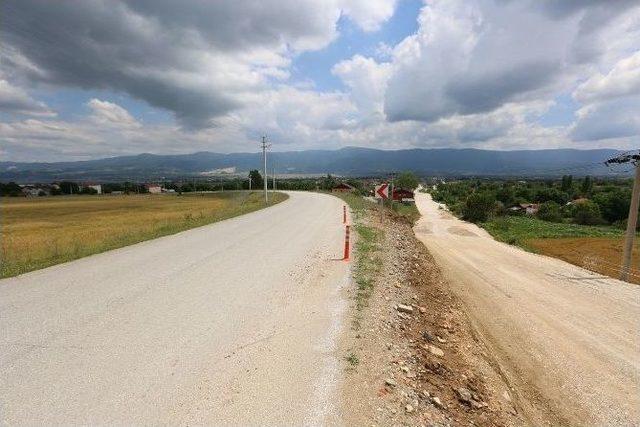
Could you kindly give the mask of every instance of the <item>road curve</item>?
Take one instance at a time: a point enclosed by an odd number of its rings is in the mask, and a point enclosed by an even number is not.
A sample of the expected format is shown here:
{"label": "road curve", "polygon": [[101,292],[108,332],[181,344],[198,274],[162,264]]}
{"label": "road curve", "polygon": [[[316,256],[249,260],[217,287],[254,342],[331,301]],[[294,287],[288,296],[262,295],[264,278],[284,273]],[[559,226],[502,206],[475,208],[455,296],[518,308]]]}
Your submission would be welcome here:
{"label": "road curve", "polygon": [[[602,276],[553,258],[532,254],[492,239],[483,229],[457,219],[444,210],[425,193],[416,193],[416,202],[422,216],[414,228],[416,235],[428,248],[459,296],[464,301],[477,332],[488,345],[507,379],[515,388],[531,424],[610,426],[640,425],[640,287]],[[541,414],[538,408],[548,408],[548,414]]]}
{"label": "road curve", "polygon": [[0,281],[0,422],[4,424],[36,425],[124,425],[137,424],[273,425],[332,424],[339,419],[336,386],[340,378],[336,341],[346,303],[341,291],[349,279],[348,263],[332,260],[341,254],[343,233],[341,200],[328,195],[292,192],[286,202],[236,218]]}

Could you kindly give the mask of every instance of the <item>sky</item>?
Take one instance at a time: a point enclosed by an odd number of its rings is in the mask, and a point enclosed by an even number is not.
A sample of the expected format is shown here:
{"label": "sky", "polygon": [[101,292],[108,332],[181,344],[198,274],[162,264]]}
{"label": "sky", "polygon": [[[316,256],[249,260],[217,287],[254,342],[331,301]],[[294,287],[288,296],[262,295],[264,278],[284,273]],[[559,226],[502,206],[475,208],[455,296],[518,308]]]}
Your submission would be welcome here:
{"label": "sky", "polygon": [[0,161],[48,161],[81,160],[142,153],[171,154],[199,152],[256,152],[261,135],[267,135],[273,150],[335,149],[352,146],[386,149],[421,148],[479,148],[503,150],[557,148],[607,148],[634,149],[640,147],[640,2],[634,0],[59,0],[7,0],[0,3]]}

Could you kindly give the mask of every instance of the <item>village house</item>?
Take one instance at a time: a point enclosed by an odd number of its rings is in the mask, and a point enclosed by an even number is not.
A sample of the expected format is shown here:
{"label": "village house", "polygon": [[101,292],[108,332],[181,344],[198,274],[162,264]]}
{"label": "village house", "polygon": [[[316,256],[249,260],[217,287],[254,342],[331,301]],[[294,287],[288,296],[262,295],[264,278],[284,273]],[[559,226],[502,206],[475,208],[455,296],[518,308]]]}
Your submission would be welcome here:
{"label": "village house", "polygon": [[394,188],[393,191],[392,197],[394,201],[407,202],[413,202],[414,200],[414,192],[408,189],[402,188]]}
{"label": "village house", "polygon": [[162,188],[160,185],[156,184],[145,184],[145,187],[149,193],[154,194],[158,194],[162,193]]}
{"label": "village house", "polygon": [[509,208],[510,211],[515,212],[522,212],[528,215],[534,215],[538,212],[539,208],[539,204],[529,203],[522,203],[520,204]]}

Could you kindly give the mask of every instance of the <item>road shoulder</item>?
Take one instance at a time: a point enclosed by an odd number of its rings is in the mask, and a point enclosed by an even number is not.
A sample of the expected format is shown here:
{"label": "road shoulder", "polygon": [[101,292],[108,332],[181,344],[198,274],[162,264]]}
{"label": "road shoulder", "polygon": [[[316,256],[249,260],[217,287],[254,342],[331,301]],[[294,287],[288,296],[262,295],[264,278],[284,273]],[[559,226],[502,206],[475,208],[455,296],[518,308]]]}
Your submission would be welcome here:
{"label": "road shoulder", "polygon": [[363,294],[360,283],[365,283],[358,274],[362,254],[357,252],[354,268],[354,284],[350,290],[351,329],[344,334],[341,345],[346,373],[342,391],[344,420],[346,425],[429,425],[468,424],[504,426],[526,424],[518,405],[500,373],[489,359],[487,350],[475,334],[460,302],[451,292],[429,252],[414,236],[410,224],[387,211],[382,224],[377,212],[366,209],[357,216],[356,223],[377,230],[378,238],[373,251],[368,251],[366,256],[381,266],[370,272],[373,276],[367,293]]}

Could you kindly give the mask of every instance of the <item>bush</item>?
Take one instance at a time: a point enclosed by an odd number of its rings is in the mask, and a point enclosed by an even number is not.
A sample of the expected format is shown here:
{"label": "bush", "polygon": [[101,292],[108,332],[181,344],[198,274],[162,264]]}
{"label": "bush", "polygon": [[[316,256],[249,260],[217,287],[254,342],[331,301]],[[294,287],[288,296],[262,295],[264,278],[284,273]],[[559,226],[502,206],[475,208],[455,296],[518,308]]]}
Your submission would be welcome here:
{"label": "bush", "polygon": [[563,216],[562,218],[561,208],[559,204],[553,201],[548,201],[541,204],[537,213],[537,217],[542,220],[550,222],[562,222]]}
{"label": "bush", "polygon": [[477,192],[471,194],[466,200],[462,210],[462,214],[465,219],[474,223],[487,221],[491,215],[495,212],[496,204],[496,200],[493,194],[486,192],[481,193]]}
{"label": "bush", "polygon": [[600,224],[603,222],[600,210],[598,204],[591,201],[587,201],[575,205],[574,210],[574,222],[578,224],[587,225],[595,225]]}

